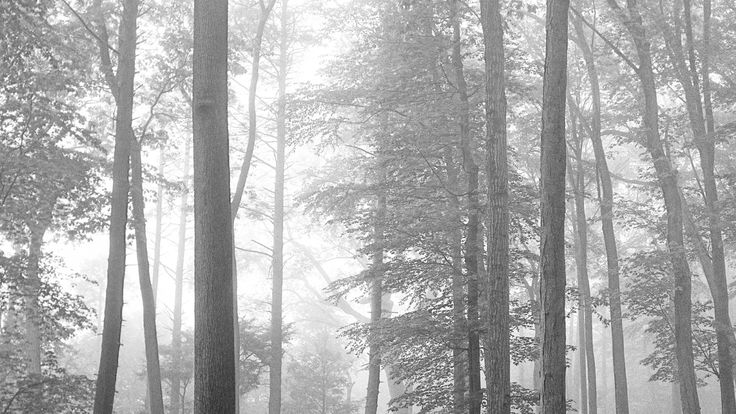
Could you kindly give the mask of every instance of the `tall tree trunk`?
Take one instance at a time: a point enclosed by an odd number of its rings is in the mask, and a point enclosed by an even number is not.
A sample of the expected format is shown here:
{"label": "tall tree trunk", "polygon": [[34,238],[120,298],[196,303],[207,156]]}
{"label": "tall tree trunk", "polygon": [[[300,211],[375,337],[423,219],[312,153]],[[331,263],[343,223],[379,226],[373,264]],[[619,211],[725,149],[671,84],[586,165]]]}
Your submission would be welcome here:
{"label": "tall tree trunk", "polygon": [[186,247],[186,235],[188,203],[189,187],[189,176],[191,153],[191,142],[186,139],[183,166],[183,181],[184,189],[180,199],[179,214],[179,225],[177,258],[175,272],[175,289],[172,330],[172,343],[171,345],[172,359],[170,401],[171,401],[171,414],[179,414],[182,406],[181,395],[182,349],[182,307],[184,275],[184,262]]}
{"label": "tall tree trunk", "polygon": [[579,298],[578,321],[578,357],[579,389],[580,398],[579,403],[579,409],[582,414],[588,414],[589,398],[588,394],[587,373],[586,348],[587,350],[585,332],[585,317],[584,306],[582,302],[582,298]]}
{"label": "tall tree trunk", "polygon": [[587,220],[585,212],[585,176],[582,161],[582,140],[578,137],[575,118],[571,116],[571,134],[576,153],[577,169],[573,173],[572,162],[568,167],[568,173],[570,177],[570,182],[573,189],[574,205],[571,210],[575,219],[573,223],[576,270],[583,324],[581,328],[584,333],[584,347],[580,350],[585,353],[588,406],[587,412],[591,414],[597,414],[597,383],[593,336],[591,296],[587,264],[587,250],[588,246],[587,231]]}
{"label": "tall tree trunk", "polygon": [[134,142],[131,151],[131,185],[130,190],[131,194],[139,280],[143,309],[143,317],[148,399],[151,414],[163,414],[163,398],[161,386],[161,380],[156,323],[156,311],[154,295],[150,277],[145,220],[145,205],[143,191],[142,164],[141,155],[141,142]]}
{"label": "tall tree trunk", "polygon": [[[132,121],[136,46],[137,39],[136,30],[138,11],[138,0],[124,0],[118,46],[118,62],[117,75],[113,77],[111,68],[107,41],[100,42],[101,66],[116,102],[115,143],[113,158],[111,209],[106,294],[100,360],[95,391],[94,414],[111,414],[113,410],[121,333],[126,251],[126,232],[128,204],[130,151],[133,139]],[[94,4],[99,26],[105,40],[107,34],[99,0]]]}
{"label": "tall tree trunk", "polygon": [[468,228],[465,243],[465,264],[467,273],[468,287],[467,291],[468,297],[467,311],[468,329],[468,356],[469,396],[468,406],[469,414],[480,414],[482,399],[482,394],[480,376],[480,340],[479,299],[480,295],[479,282],[479,262],[480,258],[478,242],[480,233],[478,178],[479,169],[474,159],[469,127],[469,107],[467,86],[465,78],[461,50],[460,16],[458,10],[458,0],[451,0],[451,23],[453,30],[452,62],[458,94],[458,121],[461,150],[463,155],[463,165],[467,178],[467,194]]}
{"label": "tall tree trunk", "polygon": [[715,146],[714,139],[705,135],[714,133],[714,124],[710,92],[708,51],[710,40],[710,21],[711,7],[710,0],[704,1],[704,47],[701,54],[704,98],[706,102],[706,117],[703,112],[703,105],[700,99],[700,89],[693,36],[690,0],[684,0],[685,28],[688,50],[688,58],[692,82],[689,86],[691,93],[685,96],[688,101],[695,101],[688,105],[692,132],[700,157],[700,164],[703,175],[704,198],[708,214],[713,275],[712,280],[714,285],[711,289],[714,305],[715,326],[717,334],[717,350],[722,413],[736,413],[736,398],[734,394],[733,363],[729,344],[729,340],[733,333],[729,312],[729,301],[727,283],[725,257],[718,200],[718,194],[714,171]]}
{"label": "tall tree trunk", "polygon": [[631,36],[637,51],[639,66],[637,71],[644,99],[642,114],[647,149],[653,161],[663,195],[667,214],[667,244],[675,278],[674,294],[676,355],[678,366],[680,391],[683,410],[689,414],[699,414],[700,410],[693,359],[691,320],[691,276],[684,246],[682,211],[681,201],[679,196],[677,174],[665,152],[659,133],[657,92],[651,57],[651,46],[644,28],[637,0],[627,0],[627,11],[622,10],[614,0],[608,0],[609,4],[618,14]]}
{"label": "tall tree trunk", "polygon": [[164,179],[165,159],[165,147],[162,146],[159,153],[158,178],[156,206],[156,223],[154,237],[154,249],[152,271],[151,278],[154,300],[156,303],[157,299],[161,253],[162,231],[163,207],[164,190],[162,180]]}
{"label": "tall tree trunk", "polygon": [[40,271],[41,273],[40,262],[42,255],[43,238],[48,228],[48,224],[36,223],[29,224],[30,235],[27,267],[25,273],[27,280],[25,288],[25,314],[26,342],[28,357],[28,374],[39,377],[42,373],[41,367],[42,361],[41,326],[41,318],[39,302],[38,300],[41,288]]}
{"label": "tall tree trunk", "polygon": [[508,168],[507,155],[505,78],[503,39],[503,22],[501,17],[499,0],[482,0],[481,5],[481,18],[484,42],[485,81],[486,103],[486,146],[488,154],[487,175],[489,180],[487,201],[488,205],[488,285],[486,291],[487,312],[485,316],[488,331],[485,352],[486,364],[487,414],[508,414],[511,410],[509,288],[509,238],[508,234],[509,222]]}
{"label": "tall tree trunk", "polygon": [[377,414],[381,367],[380,345],[378,335],[378,326],[381,322],[382,312],[382,290],[383,256],[384,235],[383,224],[386,207],[386,201],[384,195],[379,195],[376,204],[374,219],[374,250],[371,269],[370,286],[371,319],[370,323],[368,377],[365,414]]}
{"label": "tall tree trunk", "polygon": [[234,325],[233,311],[232,244],[232,228],[230,200],[229,148],[227,123],[228,93],[227,81],[228,19],[228,0],[194,0],[193,97],[193,139],[194,173],[193,177],[195,230],[195,324],[194,413],[214,413],[231,414],[235,412],[236,404]]}
{"label": "tall tree trunk", "polygon": [[541,147],[541,237],[540,254],[541,284],[540,289],[542,328],[541,356],[542,361],[541,405],[543,414],[557,414],[566,412],[565,381],[566,360],[565,355],[566,337],[565,326],[565,249],[564,245],[566,148],[565,133],[565,110],[567,75],[567,33],[569,0],[548,0],[546,19],[546,44],[543,89]]}
{"label": "tall tree trunk", "polygon": [[601,224],[606,254],[610,311],[613,366],[616,410],[616,414],[629,414],[627,381],[620,286],[620,275],[618,254],[613,222],[613,189],[605,152],[601,137],[601,102],[599,80],[593,52],[585,39],[585,35],[580,19],[576,17],[573,21],[578,41],[577,43],[582,53],[585,61],[590,87],[592,106],[590,136],[593,147],[598,176],[599,198],[599,203],[601,211]]}
{"label": "tall tree trunk", "polygon": [[278,72],[277,144],[276,151],[274,202],[274,225],[272,267],[273,271],[272,284],[271,319],[271,354],[269,374],[269,414],[280,414],[281,410],[282,378],[283,337],[282,319],[283,273],[284,223],[284,187],[286,132],[286,78],[288,71],[288,55],[287,10],[288,4],[287,0],[282,0],[279,67]]}

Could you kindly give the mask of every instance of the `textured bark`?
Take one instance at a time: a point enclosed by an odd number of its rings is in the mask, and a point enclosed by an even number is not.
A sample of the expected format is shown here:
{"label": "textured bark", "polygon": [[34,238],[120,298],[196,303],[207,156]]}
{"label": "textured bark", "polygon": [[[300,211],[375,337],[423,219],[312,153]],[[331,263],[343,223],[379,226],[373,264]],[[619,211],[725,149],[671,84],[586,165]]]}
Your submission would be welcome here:
{"label": "textured bark", "polygon": [[580,19],[574,19],[573,22],[578,40],[577,44],[582,52],[585,61],[590,87],[592,106],[590,129],[589,133],[593,147],[598,176],[599,202],[601,213],[601,224],[606,254],[610,311],[613,366],[616,410],[616,414],[628,414],[628,385],[626,371],[625,351],[620,286],[620,271],[617,247],[613,223],[613,190],[611,178],[601,137],[601,103],[599,78],[593,53],[586,40]]}
{"label": "textured bark", "polygon": [[182,407],[181,394],[182,347],[182,307],[184,275],[184,262],[186,247],[187,213],[189,189],[189,179],[191,142],[188,139],[185,144],[184,160],[183,165],[183,174],[184,190],[180,197],[179,216],[179,224],[177,258],[175,272],[175,287],[171,345],[172,353],[172,369],[170,381],[171,385],[170,395],[171,407],[171,414],[179,414]]}
{"label": "textured bark", "polygon": [[271,332],[271,355],[269,371],[269,414],[281,414],[282,377],[283,339],[282,317],[283,287],[283,258],[284,236],[284,184],[285,162],[286,132],[286,79],[288,67],[287,0],[282,0],[282,7],[278,78],[277,138],[276,149],[274,200],[274,223],[272,269]]}
{"label": "textured bark", "polygon": [[143,186],[141,152],[141,142],[133,142],[131,153],[131,185],[130,190],[132,202],[132,211],[134,224],[139,282],[142,300],[147,382],[148,403],[151,414],[164,414],[163,402],[156,322],[156,314],[155,299],[151,283],[145,221],[145,205],[143,191]]}
{"label": "textured bark", "polygon": [[214,413],[231,414],[235,412],[237,391],[235,381],[232,258],[232,228],[230,204],[229,149],[227,121],[227,62],[228,6],[226,0],[194,0],[193,99],[193,138],[194,172],[193,176],[195,236],[195,325],[194,410],[196,414]]}
{"label": "textured bark", "polygon": [[480,327],[479,300],[480,295],[479,282],[479,272],[480,250],[478,244],[480,233],[480,221],[479,216],[480,210],[478,188],[478,180],[479,169],[474,159],[469,127],[469,111],[468,92],[464,72],[461,50],[460,18],[458,14],[458,0],[451,0],[451,23],[453,32],[452,62],[458,95],[458,110],[457,114],[461,149],[463,156],[463,166],[467,179],[467,212],[468,216],[467,233],[465,243],[465,262],[468,286],[467,291],[468,365],[468,413],[473,414],[479,414],[483,397],[480,378],[480,338],[479,331]]}
{"label": "textured bark", "polygon": [[374,249],[371,272],[370,287],[370,305],[371,309],[370,326],[368,378],[365,410],[365,414],[378,414],[378,402],[381,368],[381,353],[377,328],[380,323],[382,314],[382,284],[384,232],[383,227],[386,205],[385,196],[379,196],[376,204],[374,221]]}
{"label": "textured bark", "polygon": [[691,276],[684,246],[682,205],[679,195],[677,173],[665,152],[659,132],[657,93],[651,55],[651,46],[644,28],[637,0],[627,0],[626,12],[620,8],[615,0],[608,0],[609,5],[616,11],[632,38],[639,60],[638,74],[644,99],[642,113],[644,132],[646,136],[646,147],[652,159],[664,199],[667,216],[667,243],[675,280],[674,293],[676,355],[678,367],[680,391],[683,411],[689,414],[700,414],[693,358],[691,320]]}
{"label": "textured bark", "polygon": [[568,172],[574,198],[574,205],[571,209],[572,215],[576,218],[573,222],[575,258],[580,308],[583,323],[580,327],[583,333],[584,339],[581,350],[585,354],[587,394],[588,406],[586,411],[591,414],[598,414],[597,401],[598,397],[592,321],[593,315],[587,261],[588,240],[587,235],[587,220],[585,212],[585,201],[584,197],[585,191],[585,176],[582,161],[582,143],[578,137],[575,122],[575,117],[571,117],[573,123],[571,132],[577,164],[577,168],[573,172],[572,163],[568,163]]}
{"label": "textured bark", "polygon": [[565,356],[566,333],[565,328],[565,241],[564,237],[566,149],[565,136],[566,69],[567,57],[568,0],[547,0],[546,45],[543,85],[541,148],[541,236],[540,257],[541,279],[540,293],[542,328],[541,356],[542,360],[541,409],[543,414],[555,414],[564,413],[566,409],[565,382],[566,361]]}
{"label": "textured bark", "polygon": [[28,357],[28,374],[40,376],[42,374],[41,367],[42,356],[41,335],[41,317],[38,299],[41,287],[40,272],[40,263],[42,252],[43,238],[48,227],[48,224],[30,223],[30,238],[27,268],[25,274],[27,280],[25,288],[25,313],[26,341]]}
{"label": "textured bark", "polygon": [[[115,143],[113,158],[111,208],[107,280],[101,350],[95,393],[94,414],[111,414],[113,410],[116,384],[122,320],[126,248],[126,229],[128,204],[130,151],[133,139],[132,121],[135,67],[136,33],[136,25],[138,13],[138,0],[124,0],[118,46],[119,55],[118,60],[117,76],[112,76],[107,43],[100,42],[102,68],[116,102]],[[100,29],[107,38],[102,11],[98,0],[95,6]]]}
{"label": "textured bark", "polygon": [[509,414],[511,409],[510,372],[509,268],[509,210],[506,117],[505,77],[503,39],[503,22],[501,17],[499,0],[481,0],[481,19],[484,43],[485,81],[486,104],[485,108],[486,122],[486,147],[488,154],[487,175],[489,180],[487,201],[488,207],[488,250],[487,261],[488,285],[486,291],[487,308],[485,317],[488,331],[485,350],[486,366],[485,374],[487,401],[486,410],[488,414]]}
{"label": "textured bark", "polygon": [[165,148],[161,147],[159,155],[159,161],[158,170],[159,182],[157,188],[156,211],[156,221],[154,237],[154,249],[151,279],[154,301],[157,301],[157,297],[159,277],[161,253],[162,231],[163,207],[164,190],[162,181],[164,177],[165,170]]}

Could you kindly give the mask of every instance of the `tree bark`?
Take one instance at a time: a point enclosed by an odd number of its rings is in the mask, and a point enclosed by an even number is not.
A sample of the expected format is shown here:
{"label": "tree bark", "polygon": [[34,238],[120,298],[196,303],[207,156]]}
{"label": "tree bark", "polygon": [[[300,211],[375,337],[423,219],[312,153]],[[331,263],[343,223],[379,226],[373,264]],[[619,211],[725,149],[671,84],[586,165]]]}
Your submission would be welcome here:
{"label": "tree bark", "polygon": [[[126,234],[129,182],[129,164],[131,147],[133,139],[132,121],[134,86],[136,42],[136,28],[138,12],[138,0],[124,0],[118,46],[118,61],[117,76],[112,76],[107,43],[100,42],[101,65],[116,103],[115,142],[113,157],[113,168],[107,280],[101,350],[95,393],[94,414],[112,414],[115,394],[122,320],[126,248]],[[100,5],[101,1],[96,0],[95,7],[100,29],[107,39],[107,33]]]}
{"label": "tree bark", "polygon": [[579,409],[582,414],[588,414],[588,403],[589,399],[588,394],[587,373],[586,348],[587,350],[585,332],[585,315],[583,308],[582,298],[579,298],[578,321],[578,361],[579,365],[578,369],[579,377],[579,394],[580,392]]}
{"label": "tree bark", "polygon": [[382,290],[383,256],[384,235],[383,224],[386,207],[386,201],[384,195],[379,195],[376,204],[374,220],[374,247],[370,283],[371,316],[369,336],[369,351],[368,378],[365,414],[377,414],[381,367],[380,345],[378,335],[378,328],[382,315]]}
{"label": "tree bark", "polygon": [[674,293],[676,354],[678,366],[680,391],[683,411],[692,414],[699,414],[700,410],[693,359],[691,320],[691,276],[684,246],[682,205],[679,195],[677,173],[664,150],[659,131],[657,94],[651,56],[651,46],[644,28],[637,0],[627,0],[627,11],[622,10],[614,0],[608,0],[610,6],[616,11],[632,38],[639,60],[638,74],[644,99],[642,114],[647,150],[652,158],[664,199],[667,216],[667,243],[675,279]]}
{"label": "tree bark", "polygon": [[235,378],[232,261],[232,228],[230,200],[229,148],[227,123],[228,91],[227,83],[228,17],[228,5],[226,0],[194,0],[193,99],[193,139],[194,173],[193,177],[195,230],[195,329],[194,410],[196,414],[214,413],[231,414],[235,412],[237,392]]}
{"label": "tree bark", "polygon": [[541,282],[540,288],[542,341],[541,348],[542,365],[541,408],[543,414],[557,414],[566,412],[565,381],[566,362],[565,357],[566,334],[565,329],[565,249],[564,245],[566,148],[565,133],[565,110],[567,75],[567,33],[569,0],[547,0],[546,45],[543,85],[541,148],[541,237],[540,254]]}
{"label": "tree bark", "polygon": [[613,362],[616,414],[629,414],[627,381],[620,286],[620,272],[618,254],[613,222],[613,190],[611,178],[601,137],[601,103],[599,78],[593,52],[585,39],[585,35],[580,19],[573,19],[579,47],[585,61],[590,87],[592,106],[590,136],[593,147],[598,176],[599,198],[599,203],[601,211],[601,223],[606,253],[611,326],[612,352]]}
{"label": "tree bark", "polygon": [[488,329],[485,354],[487,360],[485,373],[488,414],[509,414],[511,409],[509,287],[509,209],[506,122],[506,109],[504,55],[503,43],[504,33],[499,0],[482,0],[481,5],[481,19],[484,43],[485,81],[486,103],[485,107],[486,123],[486,146],[488,154],[487,174],[489,182],[487,199],[488,207],[488,286],[486,290],[487,311],[485,317]]}
{"label": "tree bark", "polygon": [[41,271],[40,264],[42,253],[43,239],[49,224],[33,223],[29,225],[30,235],[27,267],[25,272],[27,279],[25,290],[25,309],[26,341],[28,356],[28,374],[38,376],[42,374],[41,312],[38,300],[41,288],[41,282],[40,275]]}
{"label": "tree bark", "polygon": [[175,272],[175,290],[173,316],[172,331],[172,343],[171,347],[172,357],[172,371],[170,396],[171,406],[171,414],[179,414],[181,410],[181,381],[182,359],[182,307],[184,275],[184,262],[186,247],[187,214],[189,189],[189,179],[191,142],[186,139],[183,166],[183,182],[184,188],[180,198],[179,215],[179,225],[177,258]]}
{"label": "tree bark", "polygon": [[481,406],[483,397],[481,388],[480,373],[480,324],[479,299],[480,295],[479,282],[479,262],[480,258],[478,242],[480,233],[478,178],[479,169],[474,159],[469,127],[469,111],[468,92],[464,72],[461,50],[460,18],[458,11],[458,0],[451,0],[451,23],[453,31],[452,61],[458,95],[458,110],[457,114],[461,149],[463,156],[463,165],[467,178],[467,197],[468,227],[465,243],[465,262],[468,286],[467,290],[468,300],[467,308],[468,332],[468,371],[469,383],[468,409],[469,414],[480,414]]}
{"label": "tree bark", "polygon": [[156,322],[156,309],[154,295],[150,277],[145,220],[145,205],[143,191],[142,164],[141,155],[141,142],[134,142],[131,151],[131,185],[130,190],[131,194],[139,280],[143,309],[143,317],[148,399],[151,414],[164,414],[159,358]]}
{"label": "tree bark", "polygon": [[281,414],[282,377],[283,337],[282,317],[283,287],[283,258],[284,236],[284,188],[286,133],[286,78],[288,71],[288,55],[287,10],[288,4],[287,0],[282,0],[279,67],[278,68],[278,97],[277,120],[277,133],[274,200],[274,225],[272,267],[273,271],[272,284],[271,319],[271,359],[269,373],[269,414]]}

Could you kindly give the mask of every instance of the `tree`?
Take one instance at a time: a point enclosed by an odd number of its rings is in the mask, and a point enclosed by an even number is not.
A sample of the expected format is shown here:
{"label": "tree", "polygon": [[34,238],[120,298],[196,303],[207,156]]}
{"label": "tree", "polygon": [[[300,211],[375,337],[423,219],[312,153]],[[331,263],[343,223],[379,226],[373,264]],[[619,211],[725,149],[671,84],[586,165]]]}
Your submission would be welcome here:
{"label": "tree", "polygon": [[194,3],[193,107],[194,201],[195,233],[195,370],[194,413],[235,413],[236,391],[234,356],[232,258],[232,226],[230,205],[229,150],[227,122],[228,95],[227,80],[227,62],[228,6],[225,0],[212,1],[198,0]]}
{"label": "tree", "polygon": [[[284,246],[284,187],[286,136],[286,84],[289,66],[289,52],[288,23],[290,16],[288,12],[288,0],[282,0],[281,7],[281,29],[279,45],[277,122],[277,132],[274,197],[274,229],[272,266],[273,270],[272,281],[271,324],[271,353],[269,375],[269,414],[281,414],[282,386],[283,330],[283,302]],[[255,107],[255,99],[249,103]]]}
{"label": "tree", "polygon": [[110,242],[109,247],[104,321],[100,359],[95,394],[94,414],[112,414],[114,403],[122,321],[123,290],[125,271],[126,239],[129,181],[129,166],[131,147],[134,139],[132,126],[136,44],[137,43],[136,28],[138,13],[138,0],[124,0],[119,34],[117,74],[113,74],[106,24],[101,6],[101,0],[96,0],[93,7],[98,27],[98,44],[101,61],[101,69],[116,103],[115,146],[113,157],[113,186],[111,198],[111,208],[109,238]]}
{"label": "tree", "polygon": [[701,411],[697,393],[693,359],[691,320],[691,275],[684,248],[682,204],[679,194],[677,173],[663,145],[659,131],[659,107],[651,54],[651,44],[643,24],[640,8],[636,0],[628,0],[625,11],[615,0],[608,0],[609,5],[618,16],[620,21],[626,28],[633,41],[640,64],[634,69],[639,79],[644,101],[641,113],[647,148],[657,173],[659,185],[663,195],[667,214],[667,244],[675,276],[675,331],[680,390],[683,412],[697,414]]}
{"label": "tree", "polygon": [[489,244],[487,272],[489,278],[485,294],[487,309],[485,317],[488,327],[485,355],[486,361],[485,376],[487,391],[487,414],[509,414],[511,409],[510,347],[509,292],[509,208],[506,121],[505,63],[503,42],[504,37],[499,0],[482,0],[481,5],[481,21],[483,32],[484,47],[486,111],[486,146],[488,155],[487,174],[489,182],[487,198],[488,210],[487,239]]}
{"label": "tree", "polygon": [[540,291],[542,323],[542,341],[541,348],[542,370],[541,405],[543,414],[563,413],[566,409],[565,388],[565,285],[566,281],[564,244],[566,147],[565,134],[565,121],[567,72],[568,14],[569,2],[565,0],[548,0],[547,4],[544,76],[542,111],[541,156],[541,232],[540,255],[541,282]]}

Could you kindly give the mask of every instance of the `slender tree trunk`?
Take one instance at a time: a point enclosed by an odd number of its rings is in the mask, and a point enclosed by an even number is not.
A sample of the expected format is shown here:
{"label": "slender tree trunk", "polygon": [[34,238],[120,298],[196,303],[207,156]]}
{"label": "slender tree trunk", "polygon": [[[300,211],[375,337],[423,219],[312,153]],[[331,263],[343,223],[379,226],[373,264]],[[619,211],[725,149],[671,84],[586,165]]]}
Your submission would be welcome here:
{"label": "slender tree trunk", "polygon": [[30,229],[30,238],[27,267],[25,273],[27,280],[25,288],[25,311],[26,341],[28,357],[28,374],[39,377],[42,373],[41,367],[42,363],[41,319],[40,308],[38,300],[41,288],[40,271],[41,273],[40,262],[42,255],[43,238],[48,227],[48,224],[33,223],[29,225]]}
{"label": "slender tree trunk", "polygon": [[582,161],[582,143],[578,137],[574,117],[572,117],[572,123],[571,134],[576,151],[577,171],[573,172],[571,164],[567,167],[572,188],[573,186],[574,204],[572,212],[575,219],[573,223],[574,233],[575,260],[576,266],[578,287],[580,298],[583,325],[581,327],[584,333],[585,341],[581,352],[585,352],[588,408],[587,412],[591,414],[597,414],[597,380],[593,337],[591,296],[587,264],[587,250],[588,246],[587,231],[587,220],[585,212],[585,201],[584,197],[585,189],[585,176]]}
{"label": "slender tree trunk", "polygon": [[566,337],[565,326],[565,249],[564,245],[566,148],[565,133],[565,110],[567,74],[567,33],[569,0],[548,0],[546,20],[546,49],[543,86],[541,148],[541,240],[540,251],[541,285],[540,289],[542,328],[541,358],[542,362],[541,405],[543,414],[559,414],[566,412],[565,379],[566,362],[565,355]]}
{"label": "slender tree trunk", "polygon": [[228,93],[227,81],[228,19],[228,0],[194,0],[193,95],[194,213],[195,221],[195,325],[194,413],[199,414],[212,413],[233,414],[236,408],[235,355],[234,337],[232,258],[232,227],[230,203],[229,150],[227,121]]}
{"label": "slender tree trunk", "polygon": [[[94,408],[94,414],[112,414],[115,394],[122,320],[126,248],[126,232],[128,204],[130,151],[133,139],[132,120],[135,66],[136,30],[138,11],[138,0],[124,0],[118,46],[118,61],[117,76],[112,76],[107,43],[100,45],[103,71],[116,102],[115,145],[113,156],[113,185],[111,199],[111,208],[107,281],[100,361],[96,384]],[[101,31],[107,36],[99,0],[96,0],[95,6]]]}
{"label": "slender tree trunk", "polygon": [[463,167],[466,173],[468,186],[467,193],[468,229],[465,242],[465,261],[468,283],[468,301],[467,308],[468,330],[468,355],[469,397],[468,406],[469,414],[480,414],[482,399],[482,394],[480,376],[480,340],[479,299],[480,295],[479,282],[479,262],[480,258],[478,242],[480,233],[478,182],[479,169],[474,159],[469,127],[469,107],[467,86],[464,73],[461,51],[460,17],[458,13],[458,0],[451,0],[451,22],[453,30],[452,62],[454,69],[459,102],[458,115],[460,142],[463,158]]}
{"label": "slender tree trunk", "polygon": [[579,375],[579,396],[580,394],[579,409],[582,414],[588,414],[589,398],[588,394],[587,373],[586,350],[587,349],[585,333],[585,317],[584,306],[582,302],[582,298],[579,298],[578,321],[578,361],[579,365],[578,369]]}
{"label": "slender tree trunk", "polygon": [[585,39],[585,35],[580,19],[573,19],[578,41],[578,45],[582,52],[585,62],[590,86],[592,105],[591,127],[590,136],[594,151],[598,176],[599,198],[599,203],[601,211],[601,222],[606,254],[610,309],[612,349],[616,410],[616,414],[629,414],[627,381],[620,287],[620,275],[618,254],[613,222],[613,189],[609,170],[601,136],[601,102],[599,80],[597,69],[593,53]]}
{"label": "slender tree trunk", "polygon": [[733,383],[733,363],[728,338],[733,335],[733,331],[729,313],[729,302],[725,259],[716,181],[714,171],[715,148],[714,139],[705,135],[714,133],[714,124],[710,91],[710,83],[708,78],[709,66],[710,21],[711,7],[710,0],[704,1],[704,49],[701,55],[703,78],[703,92],[706,103],[706,116],[704,116],[700,95],[699,81],[693,36],[690,0],[684,0],[685,25],[690,71],[692,82],[689,86],[692,92],[685,98],[692,102],[689,106],[691,128],[700,157],[700,164],[703,175],[704,196],[708,214],[714,288],[711,289],[714,304],[715,324],[717,335],[717,349],[722,413],[736,413],[736,400]]}
{"label": "slender tree trunk", "polygon": [[283,340],[282,315],[283,276],[284,218],[284,187],[286,132],[286,78],[288,71],[288,55],[287,10],[288,4],[287,0],[282,0],[280,47],[278,78],[277,140],[276,153],[274,203],[274,234],[272,264],[273,273],[272,282],[271,323],[271,359],[269,373],[269,414],[281,414]]}
{"label": "slender tree trunk", "polygon": [[377,414],[381,367],[381,360],[378,327],[380,323],[382,314],[382,284],[384,232],[383,227],[386,205],[385,197],[380,195],[376,203],[374,222],[374,250],[370,282],[371,314],[369,348],[368,378],[365,414]]}
{"label": "slender tree trunk", "polygon": [[161,380],[156,323],[156,314],[155,301],[150,277],[145,220],[145,205],[143,191],[142,164],[141,155],[141,142],[133,142],[131,153],[131,184],[130,188],[136,245],[139,281],[143,307],[143,318],[147,381],[147,389],[151,414],[163,414],[163,398],[161,386]]}
{"label": "slender tree trunk", "polygon": [[189,176],[191,153],[191,142],[186,139],[183,166],[183,181],[184,189],[181,195],[179,210],[179,221],[178,244],[177,258],[175,272],[175,288],[172,333],[172,371],[170,396],[171,404],[171,414],[179,414],[182,406],[181,395],[182,350],[182,308],[184,273],[184,262],[186,247],[186,235],[188,203],[189,187]]}
{"label": "slender tree trunk", "polygon": [[499,0],[481,0],[481,18],[484,42],[485,81],[486,103],[486,146],[488,154],[487,175],[489,180],[487,201],[488,205],[488,286],[486,290],[487,311],[485,316],[488,331],[486,344],[485,357],[487,361],[485,373],[488,414],[509,414],[511,409],[509,289],[509,238],[508,234],[509,220],[508,169],[507,155],[505,77],[503,39],[503,25]]}
{"label": "slender tree trunk", "polygon": [[651,57],[651,47],[644,28],[637,0],[627,0],[627,11],[622,10],[614,0],[607,1],[618,14],[632,37],[639,59],[638,73],[644,98],[644,106],[642,113],[647,149],[653,161],[663,195],[667,214],[667,244],[675,278],[674,294],[676,355],[678,366],[680,391],[683,410],[689,414],[700,414],[693,357],[691,321],[691,276],[684,245],[682,207],[678,189],[677,174],[664,150],[659,132],[657,92]]}
{"label": "slender tree trunk", "polygon": [[163,207],[164,190],[162,181],[164,177],[165,169],[165,147],[162,146],[159,153],[158,178],[156,208],[156,222],[154,238],[154,250],[152,272],[151,278],[154,300],[156,303],[157,299],[161,253],[162,231]]}

